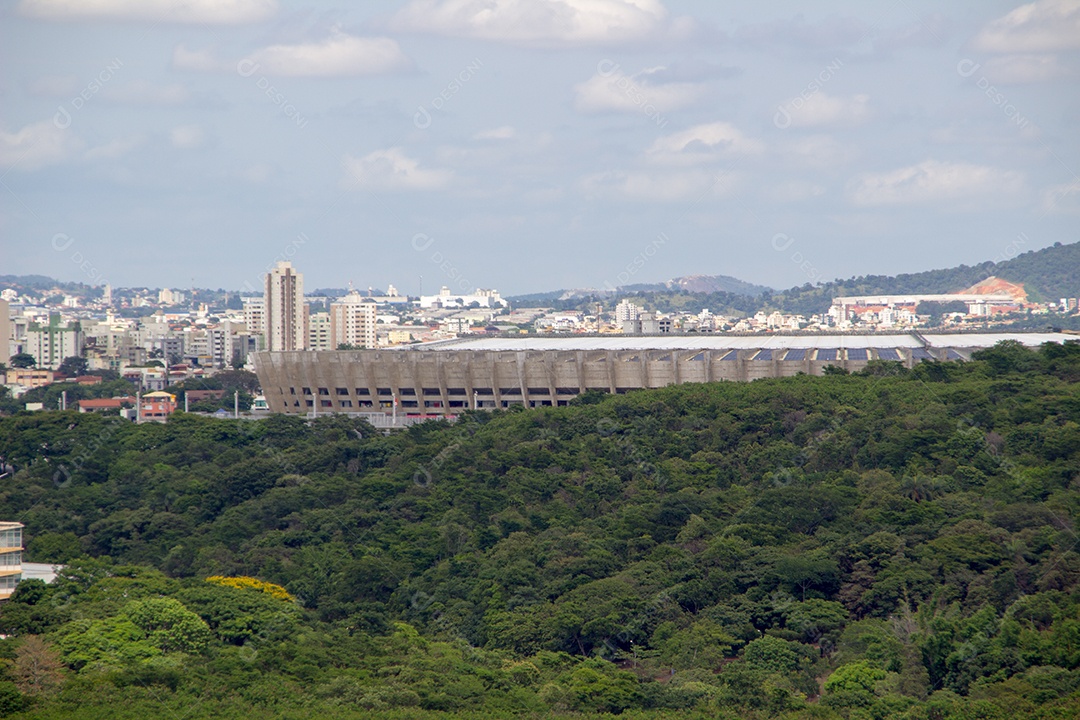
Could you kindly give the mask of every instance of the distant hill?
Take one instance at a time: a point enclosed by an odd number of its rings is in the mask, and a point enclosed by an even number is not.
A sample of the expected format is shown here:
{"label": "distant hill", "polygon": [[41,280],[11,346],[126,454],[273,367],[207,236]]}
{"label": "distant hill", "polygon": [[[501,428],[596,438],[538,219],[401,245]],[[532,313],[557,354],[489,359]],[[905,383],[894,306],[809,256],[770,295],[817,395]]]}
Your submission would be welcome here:
{"label": "distant hill", "polygon": [[690,275],[672,279],[662,283],[640,283],[621,286],[613,290],[589,288],[566,289],[509,297],[510,301],[518,305],[527,304],[573,304],[579,301],[590,302],[598,298],[604,298],[616,295],[637,295],[655,293],[721,294],[752,297],[760,296],[764,292],[772,292],[772,288],[747,282],[733,277],[721,275]]}
{"label": "distant hill", "polygon": [[631,292],[664,291],[671,290],[692,293],[715,293],[719,292],[750,296],[759,296],[762,292],[771,291],[769,287],[746,282],[733,277],[721,275],[691,275],[672,279],[664,283],[648,285],[641,284],[622,286],[620,290]]}
{"label": "distant hill", "polygon": [[870,275],[777,291],[725,276],[690,275],[662,283],[629,285],[613,290],[578,289],[538,293],[510,298],[516,305],[541,304],[559,309],[584,308],[599,300],[610,300],[615,296],[633,297],[647,309],[664,312],[709,310],[715,313],[731,315],[751,314],[760,309],[778,309],[785,312],[807,315],[826,311],[834,297],[849,295],[892,294],[933,294],[957,292],[996,280],[1022,284],[1028,300],[1037,302],[1080,296],[1080,243],[1060,244],[1048,248],[1024,253],[1012,259],[998,263],[988,261],[973,266],[961,265],[957,267],[891,276]]}
{"label": "distant hill", "polygon": [[772,302],[783,311],[807,314],[822,312],[827,309],[833,297],[851,295],[919,293],[926,294],[958,292],[994,278],[1022,284],[1030,301],[1047,301],[1080,295],[1080,242],[1064,245],[1058,243],[1051,247],[1024,253],[1012,259],[997,263],[989,261],[972,266],[962,265],[958,267],[891,276],[868,275],[811,286],[809,284],[784,291],[773,296]]}
{"label": "distant hill", "polygon": [[4,287],[44,289],[49,289],[68,283],[62,283],[52,278],[41,275],[0,275],[0,287]]}

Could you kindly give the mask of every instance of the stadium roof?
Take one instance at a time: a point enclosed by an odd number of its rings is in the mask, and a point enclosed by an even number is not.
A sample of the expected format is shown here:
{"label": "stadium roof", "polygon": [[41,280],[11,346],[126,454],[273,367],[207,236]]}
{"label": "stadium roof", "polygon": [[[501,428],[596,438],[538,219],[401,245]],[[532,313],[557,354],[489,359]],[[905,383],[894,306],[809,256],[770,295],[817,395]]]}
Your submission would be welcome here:
{"label": "stadium roof", "polygon": [[[517,337],[466,337],[399,347],[404,350],[546,351],[649,350],[833,348],[924,348],[919,335],[912,333],[853,335],[753,335],[745,336],[702,334],[638,335],[560,335]],[[1002,340],[1016,340],[1027,346],[1037,346],[1047,342],[1080,341],[1080,336],[1053,332],[1047,333],[984,333],[920,334],[931,347],[948,348],[989,348]]]}

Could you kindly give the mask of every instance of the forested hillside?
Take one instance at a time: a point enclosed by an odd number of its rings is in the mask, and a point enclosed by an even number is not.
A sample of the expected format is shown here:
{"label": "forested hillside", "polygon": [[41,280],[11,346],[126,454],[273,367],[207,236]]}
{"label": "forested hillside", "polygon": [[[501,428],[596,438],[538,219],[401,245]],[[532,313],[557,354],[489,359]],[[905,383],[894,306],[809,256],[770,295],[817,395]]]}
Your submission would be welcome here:
{"label": "forested hillside", "polygon": [[1080,291],[1080,242],[1067,245],[1058,244],[1038,251],[1030,251],[1000,262],[987,261],[973,266],[962,265],[952,268],[891,276],[864,276],[812,286],[807,285],[785,291],[772,298],[781,310],[806,314],[822,312],[827,309],[833,297],[851,295],[920,293],[928,294],[958,292],[993,276],[1024,285],[1031,301],[1056,301],[1062,297],[1075,297]]}
{"label": "forested hillside", "polygon": [[0,418],[0,458],[12,473],[0,479],[0,517],[27,524],[28,560],[68,562],[64,576],[53,586],[27,581],[0,610],[0,711],[35,718],[264,717],[549,717],[617,713],[629,718],[1071,718],[1080,713],[1080,557],[1076,523],[1080,485],[1080,345],[1048,345],[1038,352],[1003,344],[964,364],[873,364],[863,373],[675,387],[611,397],[586,394],[571,407],[468,414],[454,424],[429,423],[385,436],[361,421],[335,417],[226,421],[179,415],[165,425],[131,425],[114,418],[54,412]]}
{"label": "forested hillside", "polygon": [[[1080,295],[1080,242],[1024,253],[1000,262],[987,261],[973,266],[962,265],[952,268],[891,276],[870,275],[796,287],[781,291],[760,291],[752,295],[742,291],[694,292],[695,285],[673,287],[638,285],[622,288],[619,297],[634,297],[647,309],[663,312],[696,311],[705,308],[716,314],[735,315],[752,314],[759,310],[775,310],[808,316],[827,311],[834,297],[875,294],[931,294],[959,292],[993,276],[1024,285],[1030,300],[1045,302]],[[557,309],[595,309],[596,302],[605,298],[583,294],[564,300],[557,300],[558,294],[527,296]]]}

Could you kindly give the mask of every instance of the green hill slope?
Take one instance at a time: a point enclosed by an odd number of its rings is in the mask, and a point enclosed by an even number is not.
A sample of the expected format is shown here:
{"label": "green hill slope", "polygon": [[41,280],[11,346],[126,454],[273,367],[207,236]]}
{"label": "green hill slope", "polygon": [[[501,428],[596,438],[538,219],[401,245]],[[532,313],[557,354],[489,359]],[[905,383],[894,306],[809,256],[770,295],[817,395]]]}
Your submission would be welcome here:
{"label": "green hill slope", "polygon": [[[13,707],[37,697],[32,717],[153,717],[183,707],[185,717],[509,717],[622,712],[624,717],[1068,717],[1080,711],[1080,564],[1073,527],[1080,504],[1080,346],[1034,351],[1007,345],[965,365],[925,364],[912,372],[877,364],[865,375],[680,386],[613,397],[586,395],[574,407],[466,415],[457,424],[428,423],[385,437],[360,421],[332,416],[309,422],[284,415],[249,423],[177,416],[167,425],[134,425],[90,415],[43,413],[0,419],[0,456],[15,469],[0,489],[0,516],[27,523],[28,560],[74,561],[58,585],[24,589],[0,608],[0,652],[17,662],[1,668],[0,701]],[[53,658],[58,684],[35,694],[14,669],[30,653]],[[252,576],[282,586],[297,599],[277,599],[249,583],[224,588],[206,576]],[[26,646],[28,633],[45,638],[44,650]]]}
{"label": "green hill slope", "polygon": [[1017,283],[1023,283],[1031,299],[1037,301],[1055,301],[1062,297],[1075,297],[1080,295],[1080,242],[1023,253],[1012,259],[996,263],[988,261],[974,266],[962,265],[958,267],[892,276],[864,276],[812,286],[808,285],[787,290],[773,296],[772,301],[786,311],[806,314],[819,313],[827,309],[833,297],[848,295],[922,293],[929,294],[957,292],[993,276]]}

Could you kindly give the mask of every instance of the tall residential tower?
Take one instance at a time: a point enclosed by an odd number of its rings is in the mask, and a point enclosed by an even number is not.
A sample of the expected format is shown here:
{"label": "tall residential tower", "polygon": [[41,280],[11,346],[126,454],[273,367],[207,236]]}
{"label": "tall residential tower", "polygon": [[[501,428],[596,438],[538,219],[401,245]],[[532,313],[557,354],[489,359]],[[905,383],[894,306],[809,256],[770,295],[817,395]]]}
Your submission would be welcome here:
{"label": "tall residential tower", "polygon": [[273,269],[266,275],[264,297],[264,318],[266,349],[272,351],[306,350],[307,345],[307,308],[304,302],[303,285],[303,276],[295,269],[289,261],[279,261]]}

